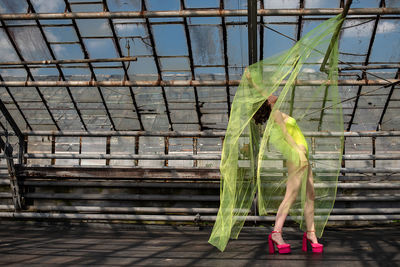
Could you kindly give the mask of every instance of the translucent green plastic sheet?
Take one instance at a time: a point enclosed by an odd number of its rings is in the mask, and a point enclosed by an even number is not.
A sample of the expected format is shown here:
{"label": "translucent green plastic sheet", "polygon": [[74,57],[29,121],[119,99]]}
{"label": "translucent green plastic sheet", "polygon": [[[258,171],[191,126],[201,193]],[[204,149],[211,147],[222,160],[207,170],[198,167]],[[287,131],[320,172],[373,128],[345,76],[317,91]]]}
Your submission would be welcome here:
{"label": "translucent green plastic sheet", "polygon": [[[298,125],[303,132],[319,131],[343,133],[343,118],[337,85],[338,41],[334,43],[325,72],[321,72],[319,69],[334,32],[341,20],[340,15],[324,22],[307,34],[288,51],[256,63],[247,68],[235,95],[223,147],[220,169],[221,173],[220,208],[209,242],[220,250],[224,250],[230,238],[237,238],[255,199],[257,204],[259,215],[274,215],[283,199],[287,177],[285,161],[299,162],[299,155],[287,142],[274,121],[270,118],[265,125],[255,123],[253,116],[260,107],[271,94],[279,97],[274,108],[296,119]],[[333,206],[336,194],[338,173],[340,169],[343,143],[343,134],[332,137],[307,139],[310,161],[313,168],[315,193],[315,228],[317,236],[321,237],[323,230]],[[300,224],[301,229],[305,231],[305,223],[303,214],[306,191],[305,173],[298,196],[289,213],[292,218]],[[322,80],[314,85],[296,85],[296,80]]]}

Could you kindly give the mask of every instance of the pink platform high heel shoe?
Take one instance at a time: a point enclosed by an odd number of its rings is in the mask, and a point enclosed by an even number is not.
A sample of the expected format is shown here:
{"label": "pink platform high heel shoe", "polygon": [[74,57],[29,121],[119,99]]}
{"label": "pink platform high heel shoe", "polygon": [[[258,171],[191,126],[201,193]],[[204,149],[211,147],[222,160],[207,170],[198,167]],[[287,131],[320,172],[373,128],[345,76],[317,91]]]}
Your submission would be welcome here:
{"label": "pink platform high heel shoe", "polygon": [[290,244],[285,243],[285,244],[278,245],[272,238],[272,234],[275,233],[281,233],[281,231],[272,231],[270,235],[269,233],[268,239],[269,245],[269,254],[274,254],[275,252],[275,244],[278,250],[279,254],[286,254],[291,252]]}
{"label": "pink platform high heel shoe", "polygon": [[313,232],[315,231],[307,231],[306,233],[305,231],[303,237],[302,250],[305,252],[307,252],[308,248],[308,244],[307,243],[309,242],[311,246],[313,254],[314,253],[322,253],[323,251],[323,245],[318,243],[313,243],[307,238],[307,232]]}

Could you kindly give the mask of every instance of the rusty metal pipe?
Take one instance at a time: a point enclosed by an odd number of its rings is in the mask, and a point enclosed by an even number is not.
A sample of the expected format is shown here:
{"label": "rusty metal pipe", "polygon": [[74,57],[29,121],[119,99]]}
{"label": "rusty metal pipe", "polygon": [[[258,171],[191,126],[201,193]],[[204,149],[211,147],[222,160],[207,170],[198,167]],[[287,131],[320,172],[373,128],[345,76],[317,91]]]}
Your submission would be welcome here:
{"label": "rusty metal pipe", "polygon": [[[199,87],[222,86],[238,86],[241,80],[232,80],[228,81],[222,80],[207,80],[209,81],[201,80],[185,80],[165,81],[155,80],[151,81],[137,80],[133,81],[129,80],[122,80],[118,81],[0,81],[0,87],[155,87],[159,86],[166,87],[183,87],[194,86]],[[374,80],[338,80],[338,85],[345,86],[383,86],[400,83],[400,79],[376,79]],[[322,84],[329,84],[330,80],[297,80],[295,83],[296,86],[318,86]],[[285,85],[287,81],[282,81],[281,85]]]}
{"label": "rusty metal pipe", "polygon": [[[217,17],[240,16],[247,16],[247,9],[233,10],[204,9],[200,10],[187,10],[165,11],[150,11],[114,12],[77,12],[55,13],[41,13],[17,14],[19,13],[0,14],[0,20],[33,20],[37,19],[42,20],[46,19],[50,20],[63,19],[116,19],[149,18],[176,17]],[[257,16],[308,16],[337,15],[343,12],[343,8],[316,8],[314,9],[261,9],[257,10]],[[400,8],[355,8],[348,11],[348,15],[400,15]]]}

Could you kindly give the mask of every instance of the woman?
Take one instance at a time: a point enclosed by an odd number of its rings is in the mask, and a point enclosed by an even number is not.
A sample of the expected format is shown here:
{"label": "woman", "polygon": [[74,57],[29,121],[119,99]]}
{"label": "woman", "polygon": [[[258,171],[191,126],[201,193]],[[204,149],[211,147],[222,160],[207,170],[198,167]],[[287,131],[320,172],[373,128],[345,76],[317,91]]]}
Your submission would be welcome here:
{"label": "woman", "polygon": [[[307,250],[307,239],[311,244],[313,252],[323,252],[323,245],[318,243],[315,233],[314,218],[314,197],[315,199],[312,170],[308,160],[308,148],[307,143],[300,129],[297,124],[295,119],[284,113],[273,109],[278,98],[272,94],[268,98],[253,116],[256,124],[263,124],[268,120],[272,120],[273,126],[271,131],[270,140],[273,145],[280,142],[275,139],[282,135],[286,142],[292,149],[286,149],[279,145],[275,146],[279,149],[286,159],[286,164],[288,171],[288,177],[286,185],[286,192],[277,212],[275,222],[274,229],[269,236],[269,252],[274,254],[274,244],[277,246],[279,253],[290,253],[290,245],[284,242],[282,235],[282,230],[285,220],[294,201],[295,201],[302,183],[302,179],[306,179],[306,200],[304,208],[304,215],[306,222],[307,231],[303,237],[303,250]],[[256,88],[258,87],[251,82],[251,77],[247,76],[250,83]],[[289,155],[294,153],[298,153],[298,155]],[[295,163],[293,159],[298,159]]]}
{"label": "woman", "polygon": [[[343,20],[338,16],[324,22],[301,38],[291,49],[251,65],[247,69],[237,89],[231,106],[229,119],[223,144],[220,167],[221,174],[220,205],[209,242],[223,252],[230,239],[237,239],[253,204],[257,203],[258,215],[264,216],[276,211],[275,231],[269,236],[271,252],[274,251],[274,243],[278,245],[278,250],[282,253],[290,251],[290,246],[284,243],[281,233],[282,228],[289,211],[292,219],[299,223],[302,230],[306,231],[303,239],[305,246],[310,239],[314,252],[322,251],[322,245],[318,244],[317,237],[321,237],[335,200],[343,146],[343,135],[315,140],[316,148],[325,154],[337,155],[337,159],[322,159],[315,162],[319,166],[328,166],[321,175],[314,178],[308,160],[308,146],[295,119],[283,113],[301,115],[303,125],[310,130],[337,132],[343,132],[343,118],[337,84],[338,41],[334,42],[329,56],[327,73],[316,70],[312,74],[314,78],[319,76],[321,80],[329,79],[329,83],[316,86],[296,87],[296,80],[310,77],[309,68],[303,68],[304,64],[309,63],[321,62],[324,56],[321,52],[328,48],[332,36]],[[308,111],[321,105],[321,98],[329,101],[329,115],[322,108],[320,116]],[[273,145],[283,156],[286,163],[287,171],[280,170],[281,161],[276,161],[276,151],[268,149]],[[313,179],[321,185],[314,189],[316,197],[314,197]],[[266,125],[262,133],[256,123]],[[280,90],[278,99],[272,95]]]}

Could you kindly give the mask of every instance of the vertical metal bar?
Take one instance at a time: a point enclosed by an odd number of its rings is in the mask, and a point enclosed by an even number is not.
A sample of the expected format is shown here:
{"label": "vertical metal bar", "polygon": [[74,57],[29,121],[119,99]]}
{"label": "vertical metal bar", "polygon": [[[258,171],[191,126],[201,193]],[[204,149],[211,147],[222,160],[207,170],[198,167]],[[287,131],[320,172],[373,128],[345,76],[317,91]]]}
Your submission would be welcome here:
{"label": "vertical metal bar", "polygon": [[[72,23],[75,31],[76,33],[85,59],[89,59],[89,55],[87,51],[78,27],[75,19],[72,19]],[[105,100],[104,96],[100,87],[97,87],[98,91],[107,114],[108,118],[110,121],[113,130],[116,130],[115,124],[113,120]],[[97,80],[93,67],[92,63],[89,62],[88,64],[92,77],[91,77],[94,81],[98,81]],[[72,12],[68,0],[64,0],[66,7],[67,12]]]}
{"label": "vertical metal bar", "polygon": [[[12,36],[6,24],[3,20],[0,20],[2,28],[3,28],[18,57],[20,61],[24,61],[24,58]],[[38,87],[35,87],[36,90],[38,94],[50,117],[57,129],[57,130],[61,130],[57,123],[52,113],[51,112],[46,100],[44,96]],[[29,78],[33,81],[35,81],[35,80],[31,72],[29,67],[25,64],[24,66],[25,70],[26,71]]]}
{"label": "vertical metal bar", "polygon": [[6,159],[8,170],[10,182],[10,187],[11,189],[14,208],[17,211],[23,209],[24,205],[23,196],[22,198],[21,192],[18,181],[18,178],[15,170],[13,158],[13,150],[10,144],[3,141],[3,140],[0,136],[0,145],[3,150],[6,157]]}
{"label": "vertical metal bar", "polygon": [[[108,22],[112,32],[114,43],[116,46],[119,57],[123,57],[122,49],[121,48],[118,37],[116,33],[116,32],[113,21],[110,17],[108,20]],[[143,125],[140,111],[136,101],[135,95],[132,87],[129,87],[131,97],[134,108],[137,115],[140,127],[140,130],[144,130],[144,126]],[[125,79],[129,81],[130,80],[127,69],[124,62],[121,62],[122,67],[124,71],[125,77]],[[109,12],[109,10],[108,5],[106,0],[102,0],[105,12]]]}
{"label": "vertical metal bar", "polygon": [[[39,20],[35,19],[37,25],[44,41],[45,41],[47,47],[53,60],[57,60],[51,46],[47,39]],[[76,103],[69,87],[65,87],[70,98],[76,111],[81,122],[85,130],[87,130],[86,124],[85,124],[80,111]],[[56,67],[62,80],[64,81],[66,80],[62,70],[59,65],[60,64],[56,64]],[[36,12],[32,4],[31,5],[31,0],[27,0],[28,5],[30,10],[32,13],[36,13]]]}
{"label": "vertical metal bar", "polygon": [[[264,56],[264,22],[264,16],[260,16],[260,25],[259,27],[260,43],[259,47],[260,46],[259,50],[260,50],[259,60],[263,60]],[[260,9],[264,9],[264,0],[260,0]]]}
{"label": "vertical metal bar", "polygon": [[[145,18],[146,25],[149,36],[150,44],[151,45],[155,63],[158,74],[158,80],[162,81],[162,76],[160,64],[155,45],[154,37],[152,32],[152,28],[150,22],[148,18]],[[161,86],[162,94],[166,111],[167,118],[169,123],[169,130],[173,132],[173,127],[169,108],[167,99],[164,86]],[[145,0],[142,0],[142,11],[147,11]]]}
{"label": "vertical metal bar", "polygon": [[[169,137],[164,137],[164,154],[167,155],[169,154]],[[164,162],[164,166],[168,166],[168,160],[165,160]]]}
{"label": "vertical metal bar", "polygon": [[[25,151],[28,151],[28,142],[29,138],[28,135],[25,135],[21,143],[21,140],[20,143],[19,150],[20,148],[19,155],[19,164],[27,164],[27,158],[25,156]],[[22,146],[21,144],[22,142]]]}
{"label": "vertical metal bar", "polygon": [[[52,135],[51,138],[51,153],[54,154],[55,154],[56,140],[56,139],[55,135]],[[56,159],[51,159],[51,165],[55,165],[56,161]]]}
{"label": "vertical metal bar", "polygon": [[[193,56],[190,33],[186,17],[184,17],[183,20],[184,27],[186,40],[187,43],[189,60],[191,72],[192,80],[195,80],[194,65]],[[202,123],[201,118],[202,116],[200,108],[198,96],[197,87],[193,86],[194,92],[195,104],[196,112],[200,130],[202,131],[204,129]],[[181,5],[181,9],[185,11],[185,4],[184,0],[180,0]]]}
{"label": "vertical metal bar", "polygon": [[[110,155],[111,153],[111,136],[107,136],[106,139],[106,154]],[[110,159],[106,159],[106,165],[108,166],[110,163]]]}
{"label": "vertical metal bar", "polygon": [[[82,136],[80,136],[79,139],[79,155],[82,154]],[[78,163],[79,166],[81,166],[81,158],[79,158]]]}
{"label": "vertical metal bar", "polygon": [[[135,136],[135,143],[134,154],[137,155],[139,154],[139,138],[140,138],[139,136]],[[135,161],[135,166],[139,166],[139,160],[135,160],[134,163]]]}
{"label": "vertical metal bar", "polygon": [[[376,137],[372,137],[371,140],[372,138],[372,155],[375,156],[376,154]],[[374,169],[376,166],[376,161],[374,158],[372,163]],[[373,175],[376,175],[376,173],[373,173]]]}
{"label": "vertical metal bar", "polygon": [[[228,57],[227,52],[228,54],[227,48],[228,50],[227,41],[227,31],[225,17],[222,16],[221,19],[222,33],[223,41],[224,61],[225,80],[228,81],[230,80],[229,75],[229,64]],[[226,93],[227,99],[226,97],[227,105],[227,113],[229,119],[231,109],[230,94],[230,86],[226,84]],[[220,0],[220,9],[224,11],[224,0]]]}
{"label": "vertical metal bar", "polygon": [[249,65],[251,65],[257,62],[257,0],[248,0],[248,47]]}
{"label": "vertical metal bar", "polygon": [[[197,155],[198,149],[198,139],[197,137],[193,137],[193,155]],[[193,160],[193,167],[197,167],[198,166],[198,162],[197,160]]]}

